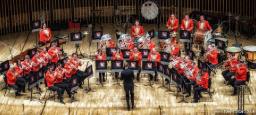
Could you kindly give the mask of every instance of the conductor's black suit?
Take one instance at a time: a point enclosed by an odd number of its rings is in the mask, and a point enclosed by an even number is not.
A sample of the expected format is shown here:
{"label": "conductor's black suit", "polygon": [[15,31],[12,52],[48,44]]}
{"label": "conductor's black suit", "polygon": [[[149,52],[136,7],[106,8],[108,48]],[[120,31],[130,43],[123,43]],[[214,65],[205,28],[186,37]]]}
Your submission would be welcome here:
{"label": "conductor's black suit", "polygon": [[133,71],[129,69],[126,69],[122,71],[121,74],[121,78],[123,81],[124,89],[126,94],[126,98],[128,110],[130,109],[130,100],[131,98],[132,110],[134,107],[134,84],[133,79],[134,81],[134,75]]}

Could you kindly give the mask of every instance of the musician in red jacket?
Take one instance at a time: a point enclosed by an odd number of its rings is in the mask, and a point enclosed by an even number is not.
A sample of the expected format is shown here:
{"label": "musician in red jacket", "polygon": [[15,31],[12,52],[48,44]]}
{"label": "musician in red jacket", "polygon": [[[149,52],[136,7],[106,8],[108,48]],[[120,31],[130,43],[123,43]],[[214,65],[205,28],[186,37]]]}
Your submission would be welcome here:
{"label": "musician in red jacket", "polygon": [[171,56],[175,57],[179,56],[180,51],[180,47],[178,42],[176,41],[173,45],[172,43],[171,49],[171,53],[170,51]]}
{"label": "musician in red jacket", "polygon": [[202,31],[204,33],[208,31],[211,31],[212,29],[212,28],[208,21],[206,20],[205,20],[204,16],[200,16],[200,21],[198,21],[197,26],[197,30]]}
{"label": "musician in red jacket", "polygon": [[61,57],[60,57],[62,53],[61,50],[61,48],[59,47],[57,47],[57,43],[52,43],[52,47],[48,50],[48,54],[50,55],[51,59],[51,63],[56,64],[57,64]]}
{"label": "musician in red jacket", "polygon": [[21,61],[21,65],[23,69],[24,76],[26,80],[29,80],[30,74],[30,73],[32,70],[32,63],[30,59],[29,55],[26,55],[24,61]]}
{"label": "musician in red jacket", "polygon": [[237,63],[238,65],[240,63],[238,59],[235,57],[231,57],[226,61],[225,62],[223,65],[226,69],[227,67],[227,70],[224,70],[222,73],[223,78],[224,76],[225,81],[227,84],[231,84],[232,82],[231,81],[231,77],[235,75]]}
{"label": "musician in red jacket", "polygon": [[172,32],[176,33],[178,31],[179,23],[178,19],[176,18],[174,14],[171,14],[171,15],[168,20],[166,24],[166,26],[170,32]]}
{"label": "musician in red jacket", "polygon": [[14,67],[16,66],[11,66],[7,72],[6,73],[6,82],[8,85],[9,86],[15,89],[16,90],[15,94],[16,96],[20,96],[21,95],[20,93],[23,89],[23,93],[25,90],[25,85],[26,87],[25,83],[25,79],[22,78],[21,76],[22,76],[20,72],[16,71],[18,69]]}
{"label": "musician in red jacket", "polygon": [[197,80],[196,83],[197,86],[195,86],[194,91],[194,101],[192,101],[197,103],[200,99],[201,95],[201,93],[202,91],[207,90],[209,86],[208,87],[209,83],[208,85],[209,79],[209,75],[207,69],[203,69],[202,73],[201,71],[201,76],[200,80]]}
{"label": "musician in red jacket", "polygon": [[181,27],[180,25],[181,30],[187,31],[191,33],[192,33],[194,27],[194,23],[192,19],[189,18],[189,15],[185,15],[184,19],[182,20]]}
{"label": "musician in red jacket", "polygon": [[133,41],[137,42],[137,39],[145,34],[144,27],[140,25],[139,20],[136,20],[135,23],[136,24],[131,27],[131,36],[133,40]]}
{"label": "musician in red jacket", "polygon": [[116,46],[115,41],[113,39],[109,39],[107,42],[107,48],[115,48]]}
{"label": "musician in red jacket", "polygon": [[210,46],[210,50],[208,51],[206,57],[207,55],[208,64],[213,67],[218,64],[218,51],[214,44]]}
{"label": "musician in red jacket", "polygon": [[63,99],[64,89],[55,85],[56,81],[56,73],[54,71],[54,66],[50,66],[48,70],[45,75],[45,81],[48,88],[49,89],[55,91],[57,91],[59,101],[62,103],[64,103]]}
{"label": "musician in red jacket", "polygon": [[[157,64],[160,63],[161,59],[161,56],[159,52],[158,53],[154,47],[150,53],[149,53],[148,57],[148,61],[156,62],[155,63],[154,67],[155,65],[157,68]],[[157,70],[156,68],[154,78],[153,77],[153,75],[151,74],[149,74],[151,82],[153,79],[154,79],[156,82],[157,80],[157,75],[158,77]]]}
{"label": "musician in red jacket", "polygon": [[52,38],[52,32],[50,28],[47,28],[46,24],[44,23],[42,27],[39,32],[39,43],[43,45],[50,42]]}
{"label": "musician in red jacket", "polygon": [[236,95],[237,93],[237,89],[240,85],[244,85],[247,79],[247,75],[248,69],[246,64],[244,63],[239,63],[241,64],[237,64],[235,73],[235,77],[231,85],[233,86],[234,90],[233,95]]}
{"label": "musician in red jacket", "polygon": [[[123,59],[123,54],[120,49],[117,49],[116,51],[112,53],[112,60],[122,60],[123,62],[124,57]],[[115,72],[115,79],[118,80],[119,78],[119,72]]]}
{"label": "musician in red jacket", "polygon": [[[133,51],[130,52],[129,60],[132,61],[138,61],[140,67],[141,65],[142,57],[142,53],[139,51],[137,47],[134,47]],[[140,76],[141,68],[139,68],[137,75],[137,81],[141,80],[140,79]]]}
{"label": "musician in red jacket", "polygon": [[[102,50],[98,49],[98,51],[96,55],[96,60],[101,60],[105,61],[106,59],[106,55]],[[105,83],[105,73],[103,72],[99,72],[99,80],[102,85],[103,83],[104,81]]]}

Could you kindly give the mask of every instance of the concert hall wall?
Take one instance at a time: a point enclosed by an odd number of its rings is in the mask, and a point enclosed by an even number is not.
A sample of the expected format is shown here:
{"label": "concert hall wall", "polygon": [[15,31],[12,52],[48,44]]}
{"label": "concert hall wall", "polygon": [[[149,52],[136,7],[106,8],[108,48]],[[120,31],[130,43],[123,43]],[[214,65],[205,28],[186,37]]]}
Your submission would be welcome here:
{"label": "concert hall wall", "polygon": [[[140,8],[143,2],[148,0],[1,0],[0,7],[0,35],[15,32],[30,31],[31,27],[30,26],[32,21],[40,19],[41,15],[45,14],[47,24],[51,26],[59,25],[63,28],[67,28],[67,22],[75,19],[83,25],[81,26],[86,26],[87,24],[102,23],[116,23],[125,22],[128,16],[136,17],[141,17]],[[216,17],[224,17],[230,14],[233,16],[239,16],[243,19],[249,20],[247,25],[255,25],[256,12],[256,0],[151,0],[156,1],[160,9],[160,14],[158,18],[152,21],[147,21],[142,18],[140,18],[143,23],[157,23],[155,22],[165,23],[171,13],[175,13],[180,20],[184,14],[189,14],[194,11],[210,13]]]}

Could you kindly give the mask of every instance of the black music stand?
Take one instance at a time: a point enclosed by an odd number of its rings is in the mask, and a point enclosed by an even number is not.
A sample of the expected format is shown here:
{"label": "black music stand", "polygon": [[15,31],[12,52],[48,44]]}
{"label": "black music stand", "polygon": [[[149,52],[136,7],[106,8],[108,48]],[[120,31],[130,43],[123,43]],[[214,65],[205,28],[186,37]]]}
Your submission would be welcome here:
{"label": "black music stand", "polygon": [[74,33],[70,33],[70,41],[74,43],[75,45],[76,50],[75,53],[79,56],[83,58],[85,57],[82,52],[80,46],[81,42],[82,44],[83,36],[81,32],[72,32]]}
{"label": "black music stand", "polygon": [[5,61],[0,64],[0,72],[1,74],[7,71],[10,67],[9,60]]}
{"label": "black music stand", "polygon": [[142,58],[146,59],[145,58],[147,59],[150,52],[150,50],[148,49],[139,49],[139,50],[142,54]]}
{"label": "black music stand", "polygon": [[[111,71],[114,72],[118,72],[118,74],[123,71],[124,66],[123,65],[123,60],[112,60],[111,63]],[[117,83],[115,84],[120,85],[118,81],[118,80],[117,78]]]}
{"label": "black music stand", "polygon": [[[155,65],[156,65],[156,62],[148,61],[143,61],[142,64],[142,70],[146,73],[151,74],[155,74],[155,72],[157,68]],[[152,87],[152,82],[153,81],[149,80],[149,85],[145,85],[145,86],[149,86]]]}
{"label": "black music stand", "polygon": [[106,48],[106,50],[107,60],[111,60],[112,55],[113,57],[113,52],[116,52],[117,50],[117,48]]}
{"label": "black music stand", "polygon": [[170,37],[170,32],[168,31],[159,31],[158,34],[158,39],[165,40],[165,39],[169,39]]}
{"label": "black music stand", "polygon": [[[107,61],[105,60],[98,60],[94,61],[96,62],[95,66],[96,64],[96,71],[100,73],[106,73],[107,71]],[[103,86],[103,82],[101,85]]]}
{"label": "black music stand", "polygon": [[97,43],[97,50],[99,45],[100,44],[98,44],[101,39],[101,38],[103,34],[103,32],[101,31],[93,31],[92,34],[92,41]]}
{"label": "black music stand", "polygon": [[123,58],[125,59],[129,59],[130,55],[130,49],[121,49],[121,51],[123,54]]}
{"label": "black music stand", "polygon": [[87,67],[84,72],[85,74],[85,78],[86,76],[88,84],[87,88],[85,88],[86,93],[90,92],[91,91],[93,90],[91,89],[89,80],[93,75],[93,69],[92,65],[91,65]]}
{"label": "black music stand", "polygon": [[39,20],[34,20],[36,21],[32,21],[31,25],[32,31],[32,33],[36,33],[36,44],[35,44],[37,48],[38,44],[38,34],[40,30],[41,26],[41,21]]}
{"label": "black music stand", "polygon": [[167,66],[168,68],[168,66],[162,63],[159,63],[157,66],[157,68],[158,74],[159,72],[162,77],[162,86],[161,86],[157,88],[161,88],[164,87],[164,83],[165,73],[164,75],[165,71],[165,67]]}
{"label": "black music stand", "polygon": [[137,61],[133,61],[127,60],[128,65],[128,69],[129,69],[133,70],[138,71],[140,67],[139,66],[139,62]]}
{"label": "black music stand", "polygon": [[169,63],[170,55],[170,53],[164,52],[160,52],[161,60],[162,63],[166,65]]}
{"label": "black music stand", "polygon": [[219,50],[224,51],[226,50],[228,44],[228,40],[224,38],[215,38],[215,45]]}
{"label": "black music stand", "polygon": [[[38,72],[38,76],[37,77],[33,76],[30,76],[29,79],[28,87],[30,90],[30,101],[34,100],[33,99],[33,88],[36,87],[36,86],[41,84],[44,80],[44,74],[42,70],[39,70]],[[38,93],[41,95],[41,92]]]}

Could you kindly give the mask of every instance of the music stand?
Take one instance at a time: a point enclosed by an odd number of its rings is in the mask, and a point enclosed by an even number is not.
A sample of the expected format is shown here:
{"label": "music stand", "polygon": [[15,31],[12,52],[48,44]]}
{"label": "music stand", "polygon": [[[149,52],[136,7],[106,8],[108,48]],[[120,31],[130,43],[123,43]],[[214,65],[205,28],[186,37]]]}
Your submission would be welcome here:
{"label": "music stand", "polygon": [[142,54],[142,58],[146,58],[147,59],[150,52],[150,50],[148,49],[139,49],[139,50]]}
{"label": "music stand", "polygon": [[100,41],[103,34],[103,32],[101,31],[93,31],[92,34],[92,41],[97,43],[97,50],[98,48],[98,42]]}
{"label": "music stand", "polygon": [[150,73],[154,73],[156,69],[157,69],[155,65],[156,63],[157,62],[147,61],[143,61],[142,64],[142,70],[144,70],[146,72]]}
{"label": "music stand", "polygon": [[163,40],[171,38],[170,37],[170,32],[168,31],[159,31],[158,34],[158,39],[162,39]]}
{"label": "music stand", "polygon": [[87,93],[93,90],[90,88],[90,84],[89,80],[93,75],[93,69],[92,65],[90,65],[85,69],[84,73],[85,71],[85,76],[87,79],[88,85],[86,89],[85,87],[85,90]]}
{"label": "music stand", "polygon": [[82,44],[83,36],[81,32],[73,32],[75,33],[70,33],[70,41],[74,43],[75,45],[76,51],[75,52],[78,56],[85,57],[82,52],[80,46],[81,42]]}
{"label": "music stand", "polygon": [[130,50],[128,49],[121,49],[121,51],[123,54],[123,58],[125,59],[129,59],[130,55]]}
{"label": "music stand", "polygon": [[[123,65],[123,60],[112,60],[111,63],[111,71],[113,72],[117,72],[118,74],[123,71],[124,66]],[[116,82],[118,82],[115,84],[120,85],[118,81],[118,78]]]}
{"label": "music stand", "polygon": [[0,66],[0,73],[4,73],[6,71],[10,68],[9,60],[6,61],[1,63]]}
{"label": "music stand", "polygon": [[162,63],[166,65],[169,63],[170,55],[170,53],[164,52],[160,52],[161,60]]}
{"label": "music stand", "polygon": [[96,62],[96,71],[101,72],[106,72],[107,68],[107,61],[105,60],[98,60],[94,61]]}
{"label": "music stand", "polygon": [[139,69],[139,62],[137,61],[133,61],[127,60],[128,65],[128,69],[134,70],[138,71]]}

